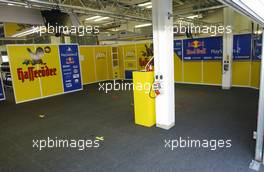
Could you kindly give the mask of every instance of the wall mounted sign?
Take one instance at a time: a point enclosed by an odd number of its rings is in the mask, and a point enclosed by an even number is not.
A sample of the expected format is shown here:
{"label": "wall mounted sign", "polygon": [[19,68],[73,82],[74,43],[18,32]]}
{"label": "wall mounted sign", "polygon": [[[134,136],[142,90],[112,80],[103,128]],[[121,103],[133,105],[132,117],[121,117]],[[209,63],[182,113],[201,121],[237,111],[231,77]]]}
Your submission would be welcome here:
{"label": "wall mounted sign", "polygon": [[238,35],[234,35],[233,40],[233,59],[236,60],[250,60],[251,54],[251,42],[252,38],[251,34],[242,34]]}
{"label": "wall mounted sign", "polygon": [[76,91],[82,89],[82,83],[80,71],[79,53],[77,44],[62,45],[42,44],[38,44],[34,45],[8,45],[7,48],[8,53],[13,85],[14,92],[16,103],[20,103],[39,99],[52,96],[63,94],[72,91]]}
{"label": "wall mounted sign", "polygon": [[64,92],[66,92],[80,90],[82,89],[82,85],[80,65],[79,58],[78,45],[61,45],[59,46],[60,54],[61,68],[63,80]]}
{"label": "wall mounted sign", "polygon": [[183,59],[186,60],[220,60],[222,59],[223,45],[223,38],[221,37],[207,37],[209,38],[205,38],[189,39],[183,40]]}
{"label": "wall mounted sign", "polygon": [[182,40],[174,40],[174,51],[179,58],[182,59]]}
{"label": "wall mounted sign", "polygon": [[256,60],[261,60],[262,50],[262,35],[255,35],[253,41],[254,39],[253,48],[253,58],[251,59]]}

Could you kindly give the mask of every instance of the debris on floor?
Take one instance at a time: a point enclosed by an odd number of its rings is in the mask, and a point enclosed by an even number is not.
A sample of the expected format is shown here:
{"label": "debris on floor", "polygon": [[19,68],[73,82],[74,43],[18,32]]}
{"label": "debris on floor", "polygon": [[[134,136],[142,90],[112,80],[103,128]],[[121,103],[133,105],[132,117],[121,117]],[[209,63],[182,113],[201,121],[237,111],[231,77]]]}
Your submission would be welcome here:
{"label": "debris on floor", "polygon": [[47,116],[43,114],[42,114],[37,117],[41,118],[45,118]]}
{"label": "debris on floor", "polygon": [[117,100],[119,97],[120,96],[113,95],[112,98],[113,100]]}
{"label": "debris on floor", "polygon": [[102,141],[104,141],[104,137],[102,137],[96,136],[96,139]]}

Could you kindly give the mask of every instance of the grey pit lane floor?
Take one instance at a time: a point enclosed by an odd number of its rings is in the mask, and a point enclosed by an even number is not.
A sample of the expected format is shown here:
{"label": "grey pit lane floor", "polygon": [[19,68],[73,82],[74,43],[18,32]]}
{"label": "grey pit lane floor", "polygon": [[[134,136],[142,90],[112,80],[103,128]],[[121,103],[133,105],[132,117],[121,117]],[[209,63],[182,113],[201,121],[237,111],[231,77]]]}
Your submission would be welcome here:
{"label": "grey pit lane floor", "polygon": [[[229,91],[223,91],[220,87],[183,85],[176,85],[176,118],[176,126],[167,131],[156,127],[146,128],[134,124],[133,105],[133,91],[112,92],[108,94],[98,90],[98,84],[86,85],[83,91],[63,95],[26,103],[15,105],[11,92],[7,91],[8,100],[0,103],[0,172],[85,172],[89,171],[107,172],[111,171],[116,172],[131,172],[135,171],[140,172],[158,171],[165,172],[243,172],[251,171],[248,167],[254,155],[255,140],[252,139],[252,133],[256,128],[258,94],[257,90],[241,88],[233,88]],[[32,140],[46,138],[87,139],[102,135],[104,139],[99,148],[87,149],[80,151],[76,149],[62,148],[45,149],[40,151],[32,147]],[[232,148],[220,148],[214,151],[202,148],[177,148],[172,151],[165,147],[164,139],[176,139],[180,137],[196,139],[232,139]],[[44,119],[38,116],[45,114]]]}

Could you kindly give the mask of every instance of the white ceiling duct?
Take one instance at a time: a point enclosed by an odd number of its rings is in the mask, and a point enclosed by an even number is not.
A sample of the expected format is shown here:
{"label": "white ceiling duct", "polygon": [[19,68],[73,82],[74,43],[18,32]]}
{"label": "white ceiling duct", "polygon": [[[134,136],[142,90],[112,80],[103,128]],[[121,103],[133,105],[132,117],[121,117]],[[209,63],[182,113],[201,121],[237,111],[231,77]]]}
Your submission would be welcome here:
{"label": "white ceiling duct", "polygon": [[219,1],[228,5],[232,7],[236,10],[246,15],[263,26],[264,26],[264,1],[262,0],[219,0]]}

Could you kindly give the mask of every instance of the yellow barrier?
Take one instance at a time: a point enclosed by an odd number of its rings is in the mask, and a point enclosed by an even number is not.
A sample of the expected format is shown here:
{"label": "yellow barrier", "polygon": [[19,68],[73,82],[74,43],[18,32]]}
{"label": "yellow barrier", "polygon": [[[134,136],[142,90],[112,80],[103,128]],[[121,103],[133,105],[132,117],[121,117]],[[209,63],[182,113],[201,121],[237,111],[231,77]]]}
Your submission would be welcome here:
{"label": "yellow barrier", "polygon": [[[150,97],[155,94],[154,93],[152,88],[151,90],[151,85],[153,84],[154,76],[154,72],[133,72],[133,76],[134,94],[134,103],[135,119],[135,123],[139,125],[142,125],[148,127],[154,126],[156,122],[155,107],[155,99]],[[149,93],[151,92],[151,96]]]}

